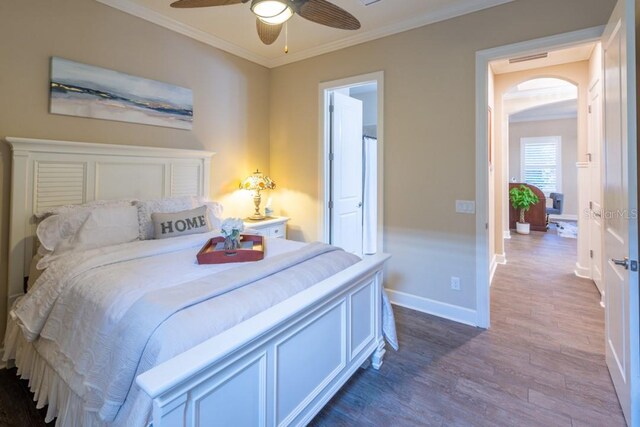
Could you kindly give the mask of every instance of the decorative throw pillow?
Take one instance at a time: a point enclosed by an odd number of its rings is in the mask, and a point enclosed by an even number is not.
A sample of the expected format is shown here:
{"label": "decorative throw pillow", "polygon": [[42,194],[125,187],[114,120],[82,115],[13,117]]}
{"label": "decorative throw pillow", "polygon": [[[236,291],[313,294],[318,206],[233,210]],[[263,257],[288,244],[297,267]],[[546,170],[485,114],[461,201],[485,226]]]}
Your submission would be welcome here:
{"label": "decorative throw pillow", "polygon": [[201,206],[201,207],[174,213],[151,213],[153,223],[155,239],[162,239],[186,235],[208,232],[210,228],[207,217],[207,206]]}
{"label": "decorative throw pillow", "polygon": [[139,239],[142,240],[154,239],[154,226],[151,217],[151,213],[173,213],[188,210],[194,207],[191,195],[184,197],[180,197],[163,199],[140,201],[133,202],[138,210],[139,234]]}

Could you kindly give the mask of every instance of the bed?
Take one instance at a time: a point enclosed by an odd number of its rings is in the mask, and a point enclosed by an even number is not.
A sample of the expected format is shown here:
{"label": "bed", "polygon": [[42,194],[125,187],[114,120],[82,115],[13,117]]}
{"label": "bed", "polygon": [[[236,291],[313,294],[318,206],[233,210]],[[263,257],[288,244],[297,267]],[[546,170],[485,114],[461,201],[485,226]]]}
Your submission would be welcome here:
{"label": "bed", "polygon": [[13,154],[10,239],[9,308],[19,298],[8,320],[4,359],[15,359],[22,376],[28,378],[39,406],[48,405],[48,420],[57,416],[60,425],[147,425],[160,426],[199,425],[270,426],[307,424],[357,369],[369,361],[378,370],[384,356],[383,317],[391,308],[383,303],[382,276],[386,253],[357,261],[327,245],[299,243],[277,239],[267,242],[267,256],[264,262],[233,270],[233,265],[197,266],[193,256],[211,234],[202,234],[127,243],[115,250],[98,248],[58,260],[24,297],[23,286],[35,248],[33,214],[56,206],[101,200],[199,196],[208,194],[211,152],[8,138]]}

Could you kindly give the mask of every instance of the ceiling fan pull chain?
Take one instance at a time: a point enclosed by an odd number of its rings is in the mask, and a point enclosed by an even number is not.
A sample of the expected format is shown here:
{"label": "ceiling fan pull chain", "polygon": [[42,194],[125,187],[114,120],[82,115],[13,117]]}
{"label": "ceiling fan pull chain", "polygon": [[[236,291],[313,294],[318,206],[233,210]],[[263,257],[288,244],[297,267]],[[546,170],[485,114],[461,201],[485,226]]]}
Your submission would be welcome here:
{"label": "ceiling fan pull chain", "polygon": [[284,50],[285,54],[288,54],[289,49],[288,48],[288,24],[289,23],[285,22],[285,46]]}

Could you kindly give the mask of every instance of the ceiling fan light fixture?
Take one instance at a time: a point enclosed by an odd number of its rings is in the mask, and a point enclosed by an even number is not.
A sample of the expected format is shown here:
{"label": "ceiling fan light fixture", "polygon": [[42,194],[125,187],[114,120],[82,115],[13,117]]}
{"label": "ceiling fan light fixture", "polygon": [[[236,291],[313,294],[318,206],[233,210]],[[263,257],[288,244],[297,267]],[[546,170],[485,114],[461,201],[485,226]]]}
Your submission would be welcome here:
{"label": "ceiling fan light fixture", "polygon": [[294,13],[291,7],[285,2],[278,0],[252,0],[251,9],[254,14],[263,22],[267,24],[274,25],[282,24],[291,18]]}

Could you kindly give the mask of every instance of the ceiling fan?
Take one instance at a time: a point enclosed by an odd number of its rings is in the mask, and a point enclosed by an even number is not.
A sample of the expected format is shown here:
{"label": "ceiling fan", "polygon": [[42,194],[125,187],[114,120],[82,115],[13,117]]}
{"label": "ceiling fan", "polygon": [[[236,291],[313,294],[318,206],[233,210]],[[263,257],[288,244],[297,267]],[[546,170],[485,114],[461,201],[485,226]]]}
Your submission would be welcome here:
{"label": "ceiling fan", "polygon": [[260,39],[265,45],[270,45],[278,38],[284,25],[295,13],[308,20],[322,25],[345,30],[358,30],[361,26],[360,22],[351,14],[340,7],[325,0],[179,0],[171,3],[171,7],[178,8],[193,8],[231,5],[251,2],[250,9],[257,17],[256,22],[257,32]]}

